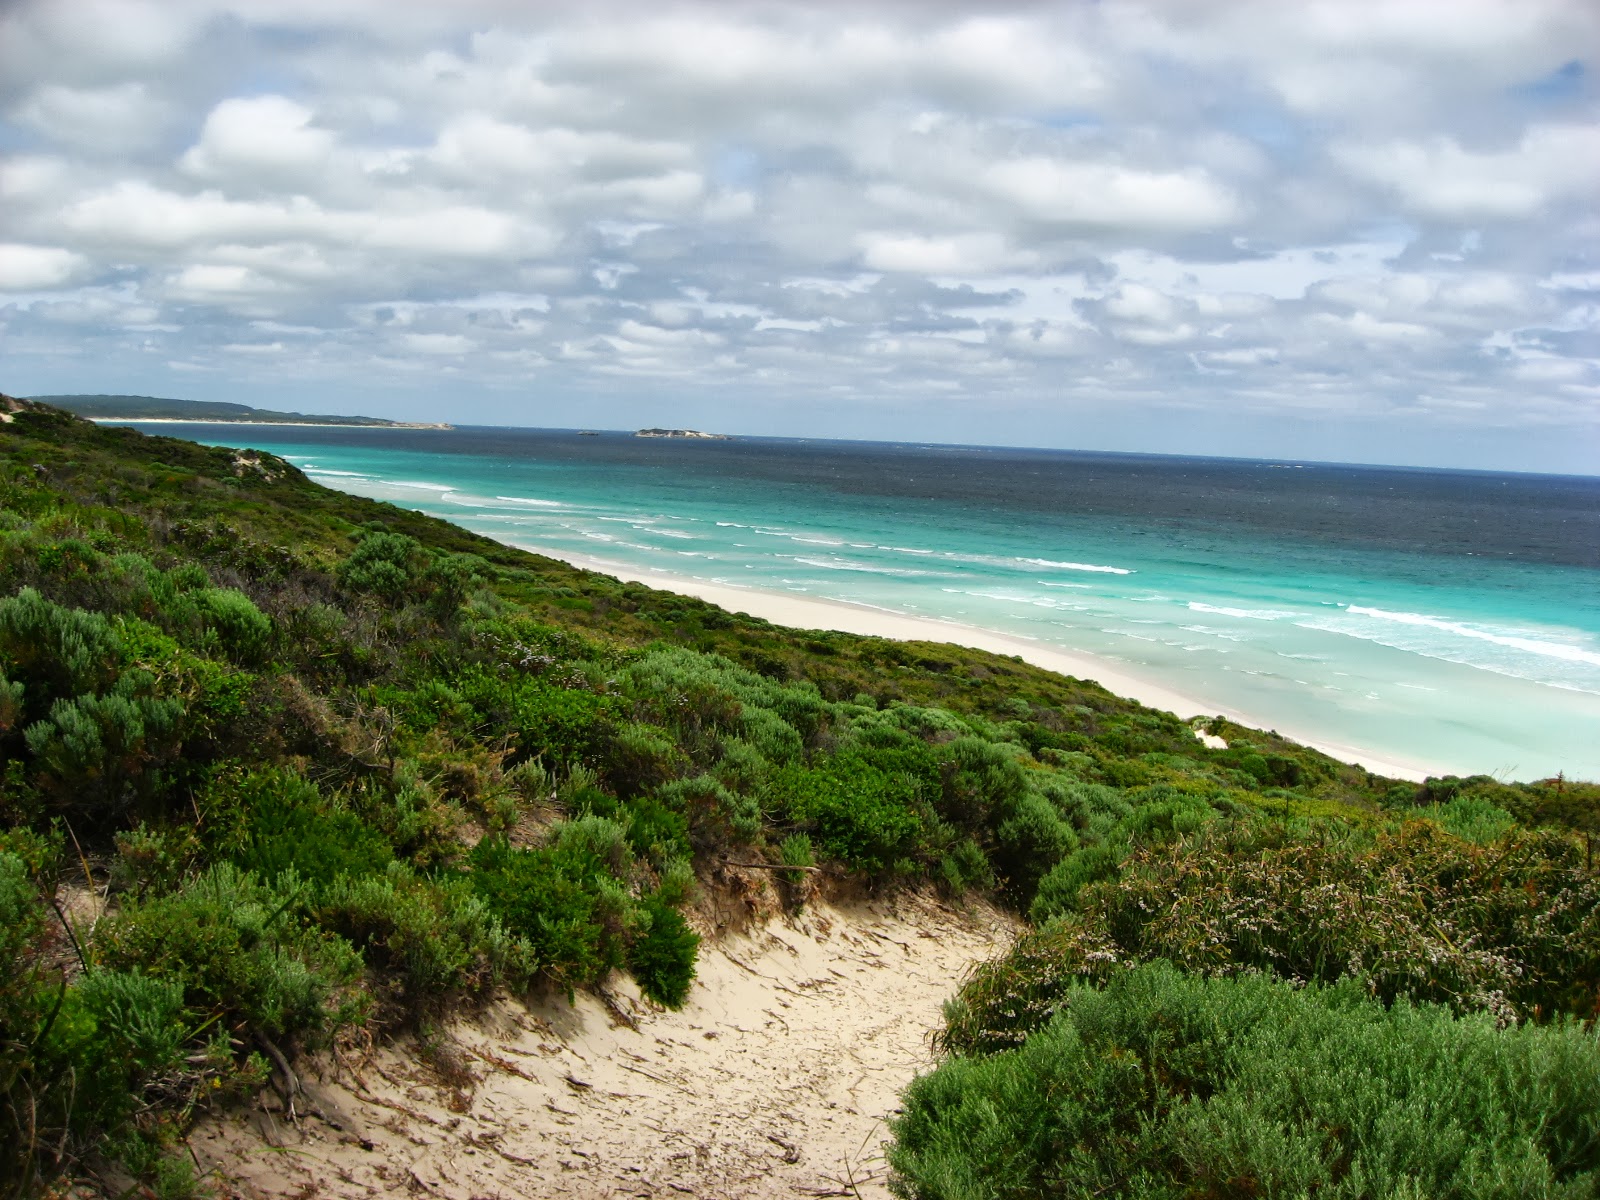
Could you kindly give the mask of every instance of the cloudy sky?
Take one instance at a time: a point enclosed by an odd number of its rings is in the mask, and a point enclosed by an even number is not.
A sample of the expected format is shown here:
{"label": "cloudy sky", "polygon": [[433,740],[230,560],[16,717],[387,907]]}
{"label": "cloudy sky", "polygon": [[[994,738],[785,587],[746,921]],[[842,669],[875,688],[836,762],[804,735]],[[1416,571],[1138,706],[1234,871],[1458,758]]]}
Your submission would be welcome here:
{"label": "cloudy sky", "polygon": [[1600,472],[1600,6],[1589,0],[1253,0],[1180,3],[533,3],[407,0],[13,0],[0,6],[0,386],[15,394],[115,391],[462,422],[566,427],[671,424],[745,432],[1222,453]]}

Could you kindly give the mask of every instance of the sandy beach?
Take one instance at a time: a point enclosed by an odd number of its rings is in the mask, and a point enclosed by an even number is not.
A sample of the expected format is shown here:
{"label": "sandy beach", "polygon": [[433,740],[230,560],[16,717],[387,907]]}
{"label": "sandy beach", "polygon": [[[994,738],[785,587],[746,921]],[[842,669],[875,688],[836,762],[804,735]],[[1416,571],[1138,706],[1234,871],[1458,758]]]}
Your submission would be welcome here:
{"label": "sandy beach", "polygon": [[1416,781],[1449,772],[1437,765],[1376,755],[1362,748],[1330,741],[1309,730],[1284,727],[1258,715],[1235,710],[1204,698],[1184,694],[1103,658],[962,624],[838,601],[734,586],[630,569],[624,564],[562,552],[517,541],[518,548],[630,582],[701,599],[732,612],[742,613],[792,628],[828,630],[906,641],[943,642],[1020,658],[1044,669],[1096,682],[1117,695],[1187,718],[1218,715],[1255,728],[1270,728],[1308,746],[1380,775]]}

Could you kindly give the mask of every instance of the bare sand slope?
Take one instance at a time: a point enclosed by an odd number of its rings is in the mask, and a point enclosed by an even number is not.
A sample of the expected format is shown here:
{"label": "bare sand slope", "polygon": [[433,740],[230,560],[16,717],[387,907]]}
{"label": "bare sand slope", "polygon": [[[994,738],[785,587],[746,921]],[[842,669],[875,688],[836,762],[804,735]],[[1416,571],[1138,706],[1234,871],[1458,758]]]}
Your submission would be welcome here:
{"label": "bare sand slope", "polygon": [[260,1106],[203,1124],[190,1139],[202,1165],[217,1165],[244,1196],[355,1197],[408,1193],[462,1200],[555,1197],[768,1197],[885,1195],[880,1147],[901,1088],[932,1061],[928,1040],[946,1000],[969,965],[999,951],[1016,931],[1013,921],[985,906],[961,914],[925,895],[869,903],[808,906],[799,916],[774,918],[702,946],[698,979],[685,1009],[669,1013],[643,1002],[629,984],[603,1001],[589,994],[532,1008],[506,1001],[455,1027],[431,1055],[405,1042],[354,1061],[347,1054],[306,1077],[307,1094],[342,1130],[306,1114],[296,1122]]}

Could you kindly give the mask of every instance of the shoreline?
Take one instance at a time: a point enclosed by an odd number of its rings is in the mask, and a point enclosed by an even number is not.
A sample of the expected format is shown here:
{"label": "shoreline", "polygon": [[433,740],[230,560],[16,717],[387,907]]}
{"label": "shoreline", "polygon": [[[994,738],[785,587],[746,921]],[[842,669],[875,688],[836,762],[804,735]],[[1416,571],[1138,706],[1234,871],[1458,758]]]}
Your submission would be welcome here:
{"label": "shoreline", "polygon": [[1255,715],[1200,701],[1098,656],[1051,646],[978,627],[931,617],[907,615],[839,600],[787,594],[641,570],[607,560],[553,550],[530,543],[507,542],[516,548],[625,581],[700,599],[731,612],[741,613],[790,628],[828,630],[895,640],[947,643],[1019,658],[1043,669],[1097,683],[1114,694],[1186,718],[1220,715],[1247,727],[1272,730],[1297,742],[1378,775],[1418,782],[1430,775],[1450,774],[1446,768],[1417,761],[1401,761],[1290,728],[1276,728]]}

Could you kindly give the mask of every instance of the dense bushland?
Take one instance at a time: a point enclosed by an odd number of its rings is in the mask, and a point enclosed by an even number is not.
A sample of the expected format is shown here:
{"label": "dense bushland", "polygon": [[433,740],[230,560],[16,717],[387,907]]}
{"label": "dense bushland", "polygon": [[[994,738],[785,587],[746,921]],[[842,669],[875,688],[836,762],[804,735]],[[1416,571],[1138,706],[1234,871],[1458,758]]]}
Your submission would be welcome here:
{"label": "dense bushland", "polygon": [[[495,988],[588,988],[623,970],[660,1004],[683,1004],[694,979],[696,889],[725,883],[729,861],[824,869],[870,889],[919,884],[997,898],[1042,923],[1041,932],[968,988],[945,1040],[954,1051],[1018,1044],[1080,986],[1155,956],[1207,973],[1265,969],[1308,981],[1357,976],[1381,999],[1427,998],[1520,1020],[1583,1012],[1594,986],[1593,876],[1584,838],[1594,831],[1596,788],[1559,781],[1509,787],[1484,778],[1399,786],[1269,734],[1211,721],[1230,748],[1207,750],[1178,718],[1116,699],[1098,687],[973,650],[786,630],[515,551],[427,517],[317,487],[281,460],[95,426],[13,401],[0,428],[0,1156],[0,1174],[27,1190],[116,1159],[172,1196],[184,1190],[182,1158],[164,1154],[196,1107],[277,1081],[294,1055],[356,1034],[430,1023]],[[1242,914],[1309,881],[1386,920],[1369,941],[1286,908],[1257,929]],[[1165,924],[1144,913],[1177,879],[1188,905]],[[786,904],[804,900],[793,871],[771,871]]]}
{"label": "dense bushland", "polygon": [[900,1195],[936,1200],[1061,1196],[1168,1197],[1457,1197],[1467,1200],[1590,1197],[1600,1193],[1600,1039],[1572,1021],[1501,1028],[1487,1012],[1460,1016],[1441,1006],[1382,1005],[1355,982],[1299,987],[1261,975],[1206,979],[1162,963],[1116,973],[1101,989],[1077,982],[1063,993],[1055,1017],[1014,1050],[952,1060],[908,1089],[890,1157]]}

